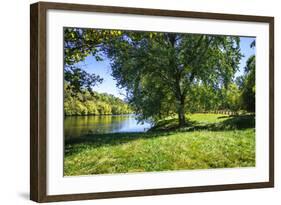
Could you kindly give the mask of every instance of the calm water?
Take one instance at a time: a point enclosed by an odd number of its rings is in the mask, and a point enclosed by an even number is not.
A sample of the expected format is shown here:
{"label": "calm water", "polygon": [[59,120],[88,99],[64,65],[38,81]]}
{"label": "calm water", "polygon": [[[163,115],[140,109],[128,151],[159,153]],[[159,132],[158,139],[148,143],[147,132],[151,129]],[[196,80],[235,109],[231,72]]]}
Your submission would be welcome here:
{"label": "calm water", "polygon": [[64,130],[65,138],[70,138],[82,136],[86,134],[115,133],[120,132],[118,133],[127,132],[145,132],[152,126],[148,123],[138,123],[134,115],[108,115],[106,116],[77,116],[65,117],[64,122]]}

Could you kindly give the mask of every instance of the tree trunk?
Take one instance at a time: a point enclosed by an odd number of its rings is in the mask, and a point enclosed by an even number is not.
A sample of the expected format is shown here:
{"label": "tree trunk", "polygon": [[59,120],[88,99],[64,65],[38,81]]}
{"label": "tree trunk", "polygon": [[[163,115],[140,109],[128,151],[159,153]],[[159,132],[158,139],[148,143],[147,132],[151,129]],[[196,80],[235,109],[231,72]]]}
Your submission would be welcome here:
{"label": "tree trunk", "polygon": [[179,127],[183,127],[184,126],[186,122],[185,117],[184,101],[185,100],[181,100],[180,104],[179,102],[178,113]]}

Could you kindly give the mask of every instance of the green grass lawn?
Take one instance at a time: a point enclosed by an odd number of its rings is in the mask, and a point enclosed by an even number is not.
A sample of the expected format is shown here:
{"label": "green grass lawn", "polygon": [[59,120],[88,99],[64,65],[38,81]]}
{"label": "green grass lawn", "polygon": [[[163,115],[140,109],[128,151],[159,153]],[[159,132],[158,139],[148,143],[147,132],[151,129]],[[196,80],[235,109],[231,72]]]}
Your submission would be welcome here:
{"label": "green grass lawn", "polygon": [[90,135],[77,139],[72,139],[65,142],[64,176],[75,175],[107,174],[112,173],[142,172],[157,171],[199,169],[242,167],[251,167],[255,166],[255,120],[253,115],[234,116],[230,116],[218,114],[192,114],[188,116],[187,125],[183,128],[178,128],[176,119],[167,119],[160,122],[150,131],[146,133],[128,133],[110,134]]}

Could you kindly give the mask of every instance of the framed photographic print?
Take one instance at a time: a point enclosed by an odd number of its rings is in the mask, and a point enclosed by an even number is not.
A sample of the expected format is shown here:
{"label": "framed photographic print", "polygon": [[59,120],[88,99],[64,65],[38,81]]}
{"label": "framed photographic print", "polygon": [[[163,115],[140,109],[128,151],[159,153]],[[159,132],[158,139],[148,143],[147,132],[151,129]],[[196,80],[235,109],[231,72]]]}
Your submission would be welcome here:
{"label": "framed photographic print", "polygon": [[31,5],[30,31],[31,93],[30,116],[31,127],[30,150],[30,195],[32,201],[43,202],[184,193],[274,187],[274,17],[179,11],[40,2]]}

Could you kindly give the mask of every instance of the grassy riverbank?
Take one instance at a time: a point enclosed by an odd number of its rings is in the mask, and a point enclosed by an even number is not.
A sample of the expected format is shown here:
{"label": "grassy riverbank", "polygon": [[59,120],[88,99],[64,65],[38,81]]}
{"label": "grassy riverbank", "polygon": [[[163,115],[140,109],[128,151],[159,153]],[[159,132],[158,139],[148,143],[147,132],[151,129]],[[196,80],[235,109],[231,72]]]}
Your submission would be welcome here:
{"label": "grassy riverbank", "polygon": [[184,128],[178,128],[176,120],[172,118],[161,121],[150,131],[146,133],[128,133],[88,135],[78,139],[72,139],[65,142],[64,175],[85,175],[115,173],[140,172],[177,170],[198,169],[239,167],[248,167],[255,166],[255,135],[254,124],[255,120],[253,115],[231,116],[216,114],[193,114],[189,116],[187,124]]}

